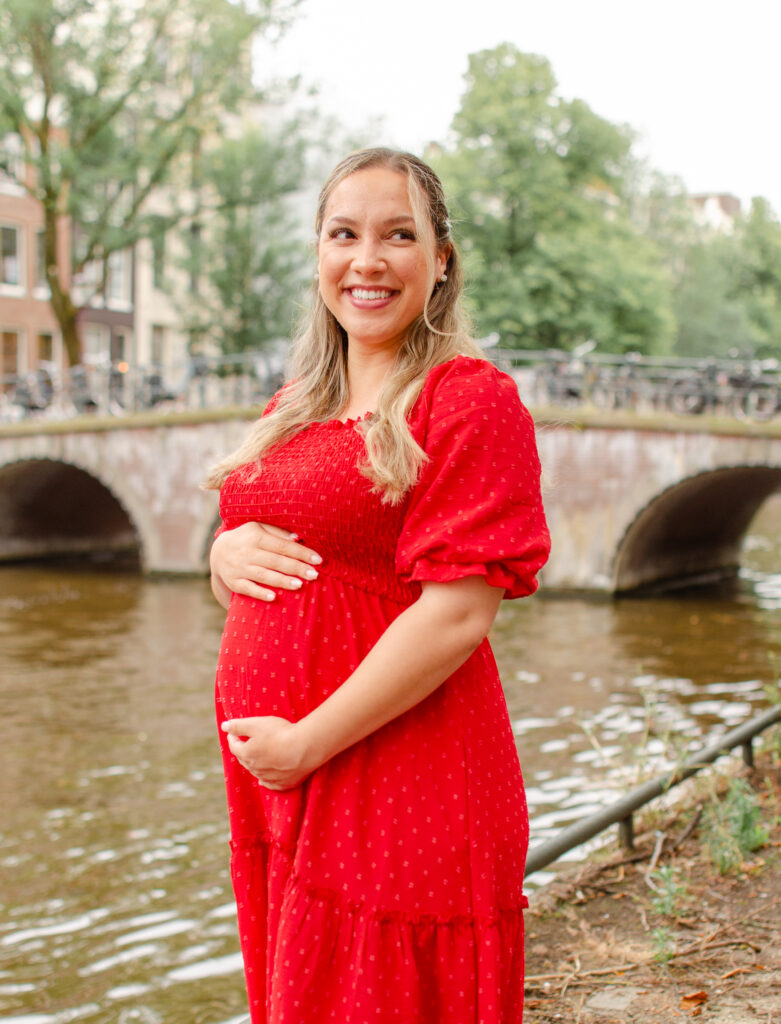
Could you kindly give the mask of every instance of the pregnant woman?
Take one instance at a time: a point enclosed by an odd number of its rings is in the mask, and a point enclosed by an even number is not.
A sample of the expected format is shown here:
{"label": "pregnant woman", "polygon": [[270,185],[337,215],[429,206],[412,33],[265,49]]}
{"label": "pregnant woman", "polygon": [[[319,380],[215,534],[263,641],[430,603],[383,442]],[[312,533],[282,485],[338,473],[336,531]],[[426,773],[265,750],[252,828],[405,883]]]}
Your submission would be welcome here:
{"label": "pregnant woman", "polygon": [[[411,155],[378,148],[351,155],[336,168],[322,191],[316,220],[318,275],[311,321],[296,343],[293,378],[273,399],[243,446],[214,469],[208,484],[220,488],[222,527],[212,553],[213,588],[228,611],[217,670],[217,696],[232,838],[232,867],[252,1024],[519,1024],[523,1007],[523,880],[528,824],[521,772],[498,673],[486,638],[502,598],[530,595],[550,547],[541,504],[534,428],[513,381],[486,361],[466,330],[460,308],[462,277],[440,182],[428,166]],[[301,567],[315,551],[320,560],[313,580]]]}

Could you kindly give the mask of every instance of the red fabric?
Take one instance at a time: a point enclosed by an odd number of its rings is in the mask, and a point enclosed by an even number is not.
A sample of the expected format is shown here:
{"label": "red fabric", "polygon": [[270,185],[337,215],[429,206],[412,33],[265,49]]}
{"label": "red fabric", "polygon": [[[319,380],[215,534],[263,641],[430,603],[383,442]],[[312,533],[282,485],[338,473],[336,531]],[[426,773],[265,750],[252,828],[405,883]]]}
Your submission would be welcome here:
{"label": "red fabric", "polygon": [[[502,689],[487,640],[466,663],[423,702],[322,766],[299,788],[282,794],[265,790],[233,759],[221,734],[232,837],[232,870],[253,1024],[519,1024],[523,1005],[523,875],[529,828],[521,774]],[[254,481],[241,469],[230,475],[221,492],[221,514],[228,529],[254,519],[294,531],[325,558],[317,581],[266,603],[234,594],[228,612],[217,673],[217,718],[273,714],[297,720],[327,697],[357,666],[393,619],[419,596],[422,580],[449,580],[478,573],[513,596],[531,593],[548,549],[532,423],[511,380],[483,361],[459,357],[431,371],[410,417],[411,428],[430,458],[415,489],[400,506],[383,505],[357,467],[365,452],[361,430],[338,421],[311,425],[264,458],[262,474]]]}

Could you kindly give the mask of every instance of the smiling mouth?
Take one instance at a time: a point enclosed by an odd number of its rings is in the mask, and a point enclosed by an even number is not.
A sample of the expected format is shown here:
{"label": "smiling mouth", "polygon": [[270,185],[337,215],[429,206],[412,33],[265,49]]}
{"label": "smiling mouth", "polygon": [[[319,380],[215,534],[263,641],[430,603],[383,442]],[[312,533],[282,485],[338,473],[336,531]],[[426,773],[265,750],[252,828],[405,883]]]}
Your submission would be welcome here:
{"label": "smiling mouth", "polygon": [[393,295],[395,291],[388,289],[371,289],[354,287],[346,289],[353,298],[364,301],[387,299]]}

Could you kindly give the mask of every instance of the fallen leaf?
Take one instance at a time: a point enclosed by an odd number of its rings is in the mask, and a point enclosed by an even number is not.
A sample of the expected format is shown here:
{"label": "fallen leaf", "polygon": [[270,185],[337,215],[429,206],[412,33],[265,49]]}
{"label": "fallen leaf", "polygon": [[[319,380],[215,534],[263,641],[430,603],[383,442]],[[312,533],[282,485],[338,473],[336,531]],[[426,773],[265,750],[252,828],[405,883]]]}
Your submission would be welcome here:
{"label": "fallen leaf", "polygon": [[701,1013],[702,1004],[706,1002],[708,998],[706,991],[701,990],[689,994],[682,997],[681,1002],[681,1009],[689,1011],[694,1015]]}

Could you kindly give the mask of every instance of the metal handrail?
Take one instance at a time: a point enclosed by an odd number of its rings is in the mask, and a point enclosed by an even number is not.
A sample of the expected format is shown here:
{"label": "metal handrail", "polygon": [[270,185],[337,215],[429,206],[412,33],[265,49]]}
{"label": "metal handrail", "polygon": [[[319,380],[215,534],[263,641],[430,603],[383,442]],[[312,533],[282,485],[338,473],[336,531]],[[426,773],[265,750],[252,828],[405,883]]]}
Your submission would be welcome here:
{"label": "metal handrail", "polygon": [[[517,380],[525,402],[532,406],[591,406],[606,410],[668,411],[682,416],[706,412],[750,421],[775,419],[781,412],[781,368],[776,360],[703,360],[591,352],[582,356],[563,351],[510,350],[497,347],[487,349],[488,357]],[[116,417],[157,407],[191,409],[258,404],[258,400],[270,397],[284,378],[286,344],[281,341],[262,350],[228,355],[193,355],[179,362],[140,364],[109,361],[108,356],[67,369],[46,361],[30,371],[0,375],[0,422],[15,422],[24,418],[67,419],[89,411]]]}
{"label": "metal handrail", "polygon": [[649,802],[698,772],[703,767],[738,746],[742,747],[744,763],[753,765],[753,739],[760,733],[781,720],[781,705],[771,708],[762,714],[730,731],[683,764],[639,786],[608,807],[566,828],[550,839],[533,847],[528,854],[525,872],[526,876],[551,864],[564,854],[586,842],[614,824],[619,824],[619,840],[627,848],[633,848],[633,813]]}

